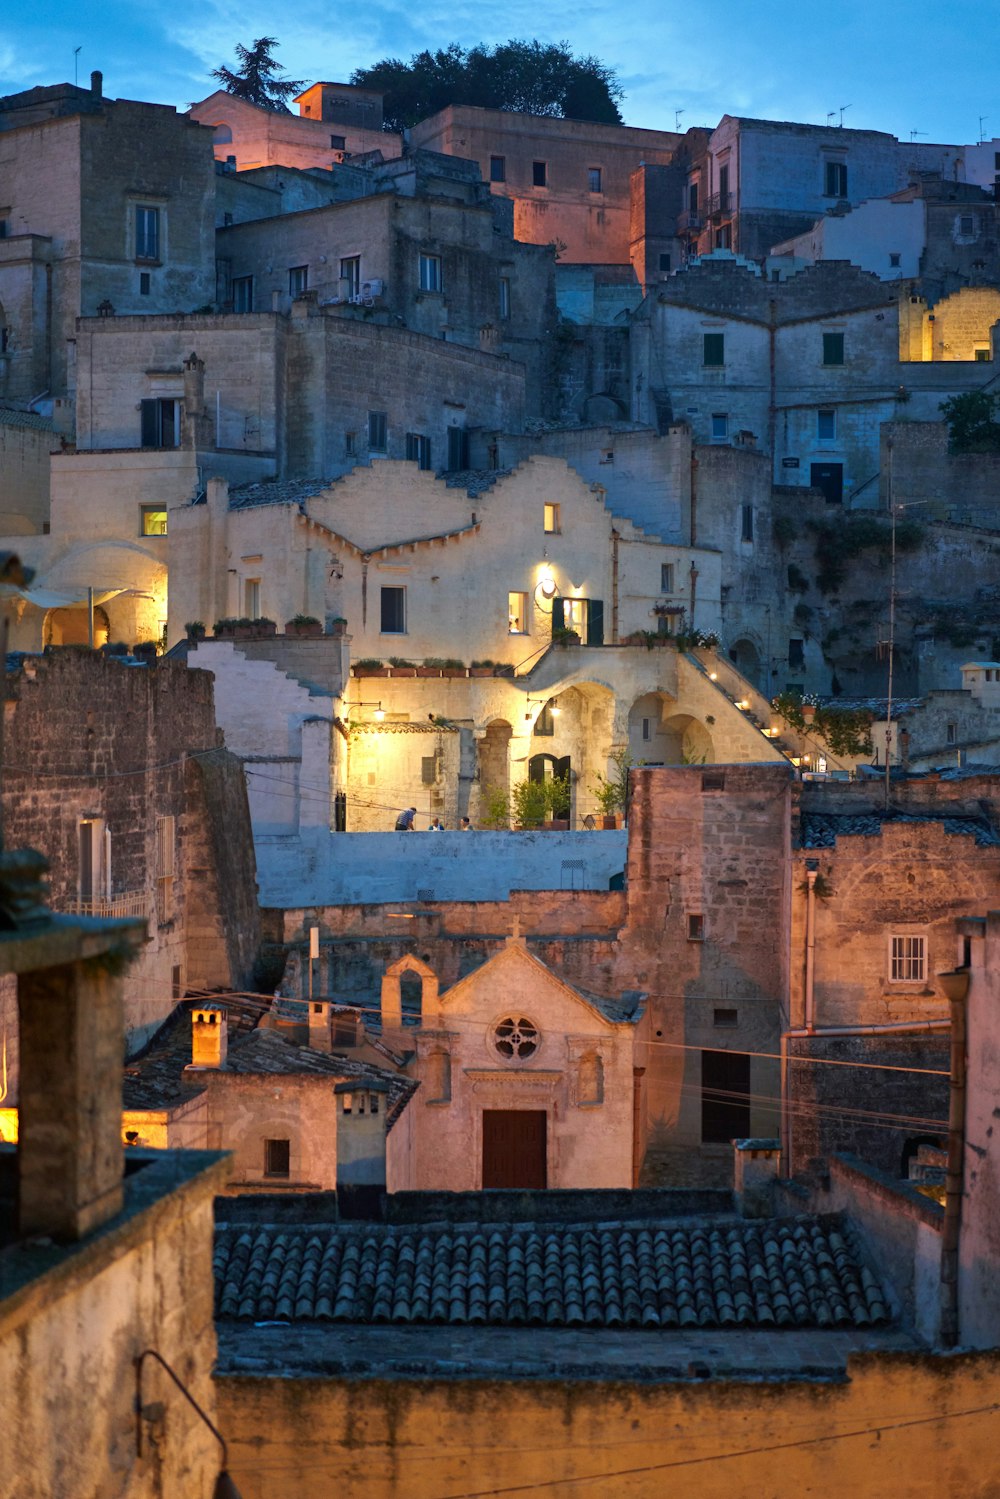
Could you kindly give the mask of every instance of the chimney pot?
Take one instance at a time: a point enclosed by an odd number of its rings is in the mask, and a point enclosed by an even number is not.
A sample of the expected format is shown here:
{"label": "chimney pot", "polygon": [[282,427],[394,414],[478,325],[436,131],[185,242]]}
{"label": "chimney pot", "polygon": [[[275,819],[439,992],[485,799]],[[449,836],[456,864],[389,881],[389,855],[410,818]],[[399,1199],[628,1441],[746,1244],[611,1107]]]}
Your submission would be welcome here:
{"label": "chimney pot", "polygon": [[94,98],[98,99],[102,98],[103,90],[103,76],[102,72],[98,70],[91,71],[91,92]]}
{"label": "chimney pot", "polygon": [[220,1006],[206,1006],[192,1010],[192,1066],[220,1069],[226,1062],[228,1041],[227,1010]]}

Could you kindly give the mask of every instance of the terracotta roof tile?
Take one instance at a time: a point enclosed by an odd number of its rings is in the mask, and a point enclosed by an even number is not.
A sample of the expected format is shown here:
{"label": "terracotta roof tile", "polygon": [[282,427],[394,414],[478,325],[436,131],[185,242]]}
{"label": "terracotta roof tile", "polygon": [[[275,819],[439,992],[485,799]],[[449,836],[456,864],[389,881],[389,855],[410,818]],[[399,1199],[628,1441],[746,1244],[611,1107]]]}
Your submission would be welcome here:
{"label": "terracotta roof tile", "polygon": [[215,1234],[216,1313],[222,1320],[578,1326],[596,1328],[833,1328],[881,1326],[890,1320],[885,1296],[844,1221],[807,1217],[769,1222],[612,1224],[397,1227],[372,1224],[261,1226],[221,1225]]}

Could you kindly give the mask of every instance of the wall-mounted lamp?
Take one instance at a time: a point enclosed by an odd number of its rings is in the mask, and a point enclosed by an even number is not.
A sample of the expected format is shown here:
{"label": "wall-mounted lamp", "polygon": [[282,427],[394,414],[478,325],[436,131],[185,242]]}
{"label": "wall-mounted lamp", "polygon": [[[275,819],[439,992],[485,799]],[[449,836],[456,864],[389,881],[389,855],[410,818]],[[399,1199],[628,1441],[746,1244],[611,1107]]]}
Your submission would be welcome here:
{"label": "wall-mounted lamp", "polygon": [[379,702],[374,714],[374,718],[376,722],[383,722],[385,718],[385,711],[382,709],[381,702]]}
{"label": "wall-mounted lamp", "polygon": [[709,673],[709,679],[714,682],[718,680],[718,673],[714,671]]}
{"label": "wall-mounted lamp", "polygon": [[548,599],[552,598],[555,594],[556,590],[556,583],[551,574],[546,574],[540,579],[539,586],[540,590],[543,596]]}
{"label": "wall-mounted lamp", "polygon": [[163,1407],[157,1406],[144,1407],[142,1400],[142,1377],[145,1360],[152,1358],[161,1366],[221,1445],[222,1449],[222,1468],[216,1479],[213,1491],[213,1499],[242,1499],[240,1494],[228,1471],[228,1452],[227,1443],[219,1431],[170,1366],[155,1349],[147,1348],[136,1358],[137,1449],[139,1457],[143,1457],[143,1421],[158,1418]]}

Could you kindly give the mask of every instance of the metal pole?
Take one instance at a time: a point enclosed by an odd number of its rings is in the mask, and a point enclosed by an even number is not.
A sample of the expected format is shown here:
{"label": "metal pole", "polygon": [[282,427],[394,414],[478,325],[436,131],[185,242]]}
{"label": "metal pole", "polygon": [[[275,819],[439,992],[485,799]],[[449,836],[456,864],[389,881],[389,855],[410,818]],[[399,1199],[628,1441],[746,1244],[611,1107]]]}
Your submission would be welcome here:
{"label": "metal pole", "polygon": [[885,786],[884,801],[885,809],[888,810],[890,799],[891,752],[892,744],[892,703],[893,681],[894,636],[896,589],[896,506],[891,507],[891,559],[889,613],[889,654],[887,696],[887,724],[885,744],[886,763],[885,768]]}
{"label": "metal pole", "polygon": [[88,625],[88,643],[90,648],[94,649],[94,610],[93,587],[88,586],[87,593]]}

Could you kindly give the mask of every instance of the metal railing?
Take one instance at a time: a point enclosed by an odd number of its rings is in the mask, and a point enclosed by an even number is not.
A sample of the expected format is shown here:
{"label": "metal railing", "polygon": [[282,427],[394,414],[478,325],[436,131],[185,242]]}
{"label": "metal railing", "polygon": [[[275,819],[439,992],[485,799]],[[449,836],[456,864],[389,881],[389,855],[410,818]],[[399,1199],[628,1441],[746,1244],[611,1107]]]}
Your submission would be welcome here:
{"label": "metal railing", "polygon": [[152,900],[149,892],[128,892],[105,897],[99,896],[72,900],[67,903],[69,914],[110,918],[149,918],[151,911]]}

